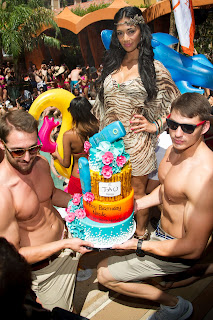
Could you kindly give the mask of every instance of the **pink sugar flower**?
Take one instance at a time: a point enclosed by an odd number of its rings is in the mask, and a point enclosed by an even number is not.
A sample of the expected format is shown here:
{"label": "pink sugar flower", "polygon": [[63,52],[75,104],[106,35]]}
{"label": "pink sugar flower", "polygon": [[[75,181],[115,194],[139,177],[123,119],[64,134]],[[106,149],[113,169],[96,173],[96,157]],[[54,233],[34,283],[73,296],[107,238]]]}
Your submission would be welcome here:
{"label": "pink sugar flower", "polygon": [[76,204],[76,206],[80,204],[81,196],[81,194],[79,193],[75,193],[73,196],[73,197],[72,201],[75,206]]}
{"label": "pink sugar flower", "polygon": [[87,202],[92,202],[95,198],[93,194],[94,193],[88,192],[87,192],[83,195],[83,199]]}
{"label": "pink sugar flower", "polygon": [[86,213],[84,209],[78,209],[75,211],[75,215],[78,219],[82,219],[86,217]]}
{"label": "pink sugar flower", "polygon": [[79,169],[77,169],[77,173],[79,174]]}
{"label": "pink sugar flower", "polygon": [[84,150],[87,154],[88,153],[91,146],[92,145],[88,142],[90,141],[85,141],[84,144]]}
{"label": "pink sugar flower", "polygon": [[64,210],[67,212],[65,213],[70,214],[68,213],[73,212],[71,210],[71,206],[70,206]]}
{"label": "pink sugar flower", "polygon": [[69,212],[67,216],[65,216],[65,220],[68,222],[70,222],[74,221],[75,217],[75,213],[73,212]]}
{"label": "pink sugar flower", "polygon": [[123,167],[126,162],[126,157],[121,155],[122,156],[118,156],[116,160],[116,162],[119,167]]}
{"label": "pink sugar flower", "polygon": [[112,153],[108,151],[108,152],[105,153],[102,157],[102,162],[106,165],[107,165],[111,164],[114,158]]}
{"label": "pink sugar flower", "polygon": [[102,170],[101,174],[102,172],[103,177],[107,179],[111,178],[113,171],[112,173],[112,168],[110,166],[104,165],[106,166],[103,166]]}

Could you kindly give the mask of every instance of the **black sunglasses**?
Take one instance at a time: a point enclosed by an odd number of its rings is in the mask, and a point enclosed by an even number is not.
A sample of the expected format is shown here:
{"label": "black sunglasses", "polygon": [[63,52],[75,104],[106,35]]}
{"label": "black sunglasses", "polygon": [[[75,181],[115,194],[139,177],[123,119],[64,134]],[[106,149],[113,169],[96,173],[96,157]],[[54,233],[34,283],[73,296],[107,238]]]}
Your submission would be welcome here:
{"label": "black sunglasses", "polygon": [[[6,143],[2,140],[3,143],[6,149],[10,154],[13,158],[19,158],[24,156],[27,151],[28,151],[30,155],[35,155],[41,150],[42,144],[34,146],[24,149],[24,148],[12,150],[7,147]],[[41,142],[40,138],[38,137],[40,142]]]}
{"label": "black sunglasses", "polygon": [[176,122],[173,120],[169,119],[170,117],[170,115],[169,115],[166,120],[168,128],[172,130],[178,130],[176,129],[180,126],[182,131],[185,133],[190,134],[192,134],[197,127],[204,124],[206,122],[205,120],[195,125],[193,124],[181,124],[177,122]]}

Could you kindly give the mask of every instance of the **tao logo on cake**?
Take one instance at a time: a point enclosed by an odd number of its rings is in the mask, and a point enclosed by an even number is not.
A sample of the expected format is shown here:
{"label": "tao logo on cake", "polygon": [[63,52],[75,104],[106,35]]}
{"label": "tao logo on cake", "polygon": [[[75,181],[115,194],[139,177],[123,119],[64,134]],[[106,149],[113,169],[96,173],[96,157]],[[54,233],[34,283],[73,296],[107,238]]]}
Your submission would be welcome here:
{"label": "tao logo on cake", "polygon": [[99,196],[108,197],[113,197],[117,196],[121,194],[121,182],[119,181],[115,182],[108,182],[110,183],[103,182],[99,182]]}

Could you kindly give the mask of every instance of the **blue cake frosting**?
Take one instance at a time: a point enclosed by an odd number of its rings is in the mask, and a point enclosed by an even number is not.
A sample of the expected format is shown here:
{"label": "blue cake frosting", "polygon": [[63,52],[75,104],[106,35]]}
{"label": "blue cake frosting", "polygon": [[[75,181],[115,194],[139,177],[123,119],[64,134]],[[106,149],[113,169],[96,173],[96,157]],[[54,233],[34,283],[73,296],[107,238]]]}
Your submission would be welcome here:
{"label": "blue cake frosting", "polygon": [[125,148],[124,143],[122,139],[119,140],[112,143],[105,141],[100,142],[98,146],[95,148],[90,148],[89,163],[91,171],[92,170],[97,171],[101,174],[104,164],[102,158],[103,155],[107,152],[111,152],[113,155],[113,159],[112,163],[109,164],[110,167],[112,167],[112,173],[115,174],[121,172],[122,168],[117,165],[116,161],[117,157],[122,156],[126,157],[126,163],[130,158],[129,154],[125,152]]}
{"label": "blue cake frosting", "polygon": [[[105,223],[99,223],[92,220],[86,217],[82,219],[75,217],[74,221],[70,222],[66,222],[68,228],[73,237],[76,237],[93,243],[94,247],[101,248],[109,248],[116,244],[120,244],[124,242],[128,239],[131,238],[134,233],[136,228],[134,218],[133,219],[133,212],[132,215],[126,219],[120,222],[107,224]],[[78,209],[83,209],[83,197],[81,197],[80,205],[76,206],[73,203],[71,199],[67,207],[71,210],[70,211],[74,212]]]}

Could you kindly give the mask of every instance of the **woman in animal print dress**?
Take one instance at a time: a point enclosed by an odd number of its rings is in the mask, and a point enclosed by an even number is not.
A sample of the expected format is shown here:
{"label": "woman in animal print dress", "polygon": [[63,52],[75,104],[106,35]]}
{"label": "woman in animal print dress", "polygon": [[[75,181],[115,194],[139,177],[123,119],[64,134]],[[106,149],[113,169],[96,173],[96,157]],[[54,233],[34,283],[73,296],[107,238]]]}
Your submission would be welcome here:
{"label": "woman in animal print dress", "polygon": [[[110,49],[105,53],[103,65],[103,71],[100,80],[99,90],[93,110],[94,115],[100,120],[100,129],[117,120],[121,121],[126,130],[126,136],[124,137],[125,149],[130,155],[132,166],[132,185],[134,189],[135,199],[141,198],[145,193],[149,173],[156,169],[157,165],[155,151],[157,136],[162,131],[166,121],[166,117],[170,112],[170,107],[171,103],[180,93],[172,79],[170,74],[166,68],[158,61],[154,59],[154,55],[151,43],[152,38],[150,29],[144,20],[140,9],[128,6],[120,9],[116,14],[114,18],[114,27],[110,47]],[[147,238],[148,210],[141,210],[137,215],[137,221],[136,236]]]}

